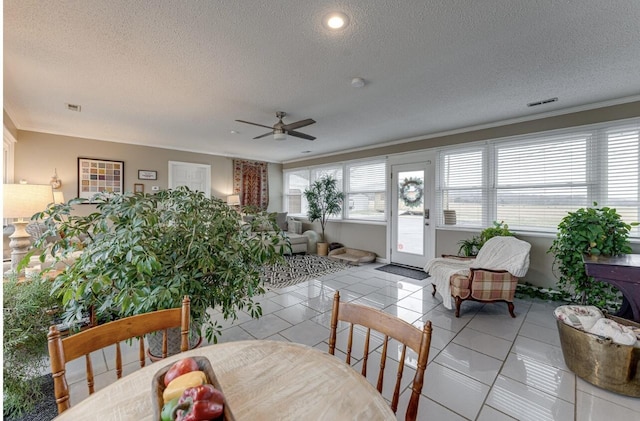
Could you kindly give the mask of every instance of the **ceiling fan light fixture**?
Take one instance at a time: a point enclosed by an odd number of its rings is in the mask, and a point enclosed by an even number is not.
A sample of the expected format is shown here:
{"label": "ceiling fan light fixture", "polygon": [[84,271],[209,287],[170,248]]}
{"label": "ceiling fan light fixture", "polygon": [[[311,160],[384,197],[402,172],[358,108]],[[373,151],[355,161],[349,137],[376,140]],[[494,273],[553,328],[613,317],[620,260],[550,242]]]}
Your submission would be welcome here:
{"label": "ceiling fan light fixture", "polygon": [[326,15],[323,21],[326,27],[332,30],[338,30],[343,29],[347,26],[348,22],[348,18],[344,13],[338,12],[333,12]]}
{"label": "ceiling fan light fixture", "polygon": [[276,130],[273,135],[273,139],[277,141],[283,141],[287,139],[287,137],[286,133],[282,132],[277,132]]}

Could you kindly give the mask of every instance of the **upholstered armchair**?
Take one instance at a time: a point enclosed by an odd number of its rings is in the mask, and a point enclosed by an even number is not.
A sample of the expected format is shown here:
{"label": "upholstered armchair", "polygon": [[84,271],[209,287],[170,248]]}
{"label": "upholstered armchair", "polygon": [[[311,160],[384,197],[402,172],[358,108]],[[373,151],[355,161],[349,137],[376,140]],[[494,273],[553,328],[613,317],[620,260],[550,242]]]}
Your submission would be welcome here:
{"label": "upholstered armchair", "polygon": [[506,302],[511,317],[515,317],[513,301],[518,279],[524,276],[528,270],[529,262],[530,244],[514,237],[493,237],[484,244],[475,258],[445,257],[432,259],[423,269],[430,274],[433,287],[433,296],[437,292],[442,296],[444,307],[452,309],[452,297],[455,302],[455,316],[459,318],[461,302],[465,300],[472,300],[482,302]]}

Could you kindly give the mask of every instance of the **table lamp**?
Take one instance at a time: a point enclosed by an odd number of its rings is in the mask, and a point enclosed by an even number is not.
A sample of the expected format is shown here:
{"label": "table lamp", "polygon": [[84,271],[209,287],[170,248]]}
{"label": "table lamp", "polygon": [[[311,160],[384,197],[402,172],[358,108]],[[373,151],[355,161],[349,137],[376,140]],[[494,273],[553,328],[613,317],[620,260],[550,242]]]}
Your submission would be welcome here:
{"label": "table lamp", "polygon": [[231,195],[227,196],[227,202],[228,206],[232,207],[241,205],[240,204],[240,196],[237,194],[233,194],[235,195]]}
{"label": "table lamp", "polygon": [[19,263],[27,253],[31,243],[30,235],[25,228],[29,224],[31,216],[36,213],[44,210],[54,201],[52,188],[51,185],[15,184],[4,184],[3,189],[3,217],[9,219],[19,218],[13,224],[15,228],[14,233],[10,235],[11,261],[11,270],[15,271]]}
{"label": "table lamp", "polygon": [[55,205],[56,204],[65,203],[64,195],[63,192],[59,191],[53,191],[53,196]]}

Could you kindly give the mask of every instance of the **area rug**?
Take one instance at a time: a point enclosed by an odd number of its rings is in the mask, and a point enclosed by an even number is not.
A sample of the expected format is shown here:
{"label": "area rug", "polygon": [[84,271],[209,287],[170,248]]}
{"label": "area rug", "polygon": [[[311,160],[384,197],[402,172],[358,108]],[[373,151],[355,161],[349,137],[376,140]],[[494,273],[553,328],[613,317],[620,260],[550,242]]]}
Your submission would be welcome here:
{"label": "area rug", "polygon": [[394,274],[413,279],[420,280],[426,279],[430,275],[425,272],[417,268],[408,267],[395,264],[388,264],[375,269],[385,272]]}
{"label": "area rug", "polygon": [[328,274],[340,271],[348,268],[349,266],[345,264],[328,259],[330,258],[314,255],[295,255],[291,256],[285,256],[285,262],[264,268],[261,277],[266,288],[271,289],[283,288]]}

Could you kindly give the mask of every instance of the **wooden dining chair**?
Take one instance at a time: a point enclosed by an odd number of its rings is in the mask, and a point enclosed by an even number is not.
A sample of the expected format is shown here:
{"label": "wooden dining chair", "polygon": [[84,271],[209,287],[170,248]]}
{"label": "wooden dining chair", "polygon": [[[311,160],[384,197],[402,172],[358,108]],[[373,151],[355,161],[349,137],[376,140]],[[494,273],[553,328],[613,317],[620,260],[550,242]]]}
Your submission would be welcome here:
{"label": "wooden dining chair", "polygon": [[422,330],[394,316],[374,308],[358,304],[340,301],[340,296],[337,290],[334,296],[329,343],[329,353],[334,355],[336,343],[338,321],[344,321],[350,323],[346,357],[346,363],[351,366],[351,357],[353,342],[354,325],[364,326],[367,330],[364,348],[361,373],[365,378],[369,353],[371,330],[384,334],[384,338],[377,382],[377,390],[382,393],[385,365],[387,358],[387,347],[390,339],[394,339],[403,344],[396,377],[396,381],[390,408],[396,413],[398,404],[407,346],[418,354],[416,373],[411,386],[412,390],[405,417],[406,421],[412,421],[416,419],[420,395],[423,387],[425,370],[427,363],[432,331],[431,321],[427,321]]}
{"label": "wooden dining chair", "polygon": [[119,380],[122,376],[122,358],[120,346],[120,342],[128,339],[139,338],[139,355],[140,367],[144,367],[146,358],[143,335],[153,332],[163,331],[162,350],[163,358],[167,356],[167,329],[179,327],[181,331],[181,352],[187,351],[189,345],[190,301],[189,297],[185,295],[180,308],[161,310],[124,318],[93,327],[67,337],[63,338],[55,325],[50,327],[48,335],[48,347],[58,413],[61,413],[70,407],[69,394],[69,389],[65,373],[66,363],[84,356],[86,361],[86,378],[90,395],[94,393],[94,378],[90,353],[115,344],[116,348],[116,373]]}

